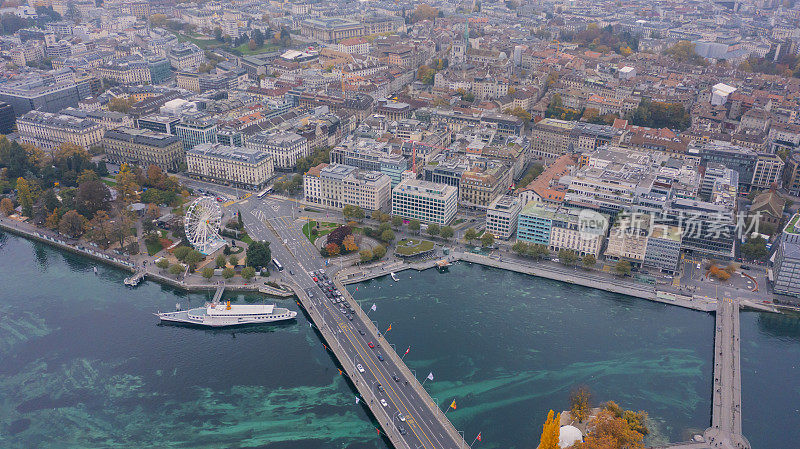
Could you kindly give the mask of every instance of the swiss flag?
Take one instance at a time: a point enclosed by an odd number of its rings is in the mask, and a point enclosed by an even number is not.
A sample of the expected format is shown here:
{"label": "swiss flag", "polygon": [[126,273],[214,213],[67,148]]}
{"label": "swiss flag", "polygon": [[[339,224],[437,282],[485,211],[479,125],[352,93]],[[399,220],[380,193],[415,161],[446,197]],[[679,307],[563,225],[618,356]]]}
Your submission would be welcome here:
{"label": "swiss flag", "polygon": [[479,433],[476,439],[478,440],[476,441],[482,441],[481,433],[483,432],[479,432]]}

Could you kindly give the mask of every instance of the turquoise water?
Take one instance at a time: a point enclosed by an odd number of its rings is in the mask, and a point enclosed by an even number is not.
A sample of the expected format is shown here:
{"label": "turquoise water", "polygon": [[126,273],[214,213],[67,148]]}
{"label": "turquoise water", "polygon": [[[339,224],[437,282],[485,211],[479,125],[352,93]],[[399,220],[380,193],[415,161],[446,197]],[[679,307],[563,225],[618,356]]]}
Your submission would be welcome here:
{"label": "turquoise water", "polygon": [[[0,296],[0,448],[64,447],[231,447],[384,449],[389,445],[377,437],[371,416],[354,400],[356,394],[338,373],[336,365],[302,315],[293,323],[228,331],[159,326],[151,312],[204,303],[208,293],[187,294],[149,281],[132,290],[121,285],[126,272],[98,265],[99,275],[91,273],[96,262],[6,234],[0,234]],[[374,302],[378,309],[370,315],[384,329],[392,324],[388,337],[400,354],[412,347],[404,359],[422,380],[431,371],[435,378],[424,385],[444,408],[455,398],[458,409],[447,414],[469,442],[482,431],[482,448],[535,448],[547,410],[567,408],[568,391],[581,383],[591,387],[597,402],[612,399],[627,408],[647,410],[655,427],[649,442],[681,441],[709,426],[714,315],[474,265],[457,263],[446,273],[405,271],[397,283],[386,277],[359,284],[354,295],[367,310]],[[800,438],[798,370],[800,363],[800,319],[749,312],[742,314],[743,427],[755,449],[793,447]],[[231,301],[263,301],[258,295],[231,294]],[[297,310],[293,300],[269,300]]]}
{"label": "turquoise water", "polygon": [[587,385],[594,393],[597,402],[612,400],[627,408],[648,411],[655,427],[649,442],[682,441],[708,427],[710,420],[714,315],[471,264],[458,263],[442,274],[435,270],[401,272],[399,283],[385,277],[360,284],[355,296],[366,310],[374,302],[378,309],[370,315],[383,329],[393,324],[387,339],[396,345],[400,354],[412,347],[404,361],[422,378],[433,371],[435,380],[424,385],[444,408],[455,398],[458,408],[448,413],[456,428],[465,432],[468,443],[482,431],[483,447],[522,448],[534,447],[549,409],[558,411],[568,408],[568,393],[579,384]]}
{"label": "turquoise water", "polygon": [[[158,325],[152,311],[173,309],[176,303],[201,306],[208,294],[187,294],[147,281],[131,291],[121,284],[126,272],[98,265],[99,275],[92,274],[93,261],[6,234],[0,237],[0,284],[4,303],[0,317],[0,448],[114,447],[169,447],[216,448],[223,447],[320,448],[386,448],[367,412],[354,402],[356,397],[302,314],[295,323],[247,328],[233,332]],[[256,295],[227,295],[233,302],[264,300]],[[292,300],[277,300],[277,304],[298,309]]]}

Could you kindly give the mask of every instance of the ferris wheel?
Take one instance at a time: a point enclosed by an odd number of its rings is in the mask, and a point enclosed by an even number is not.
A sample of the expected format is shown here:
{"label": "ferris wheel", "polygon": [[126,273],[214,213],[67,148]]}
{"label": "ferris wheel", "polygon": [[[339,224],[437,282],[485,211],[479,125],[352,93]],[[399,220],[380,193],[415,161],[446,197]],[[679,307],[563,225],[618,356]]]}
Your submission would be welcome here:
{"label": "ferris wheel", "polygon": [[184,220],[186,238],[192,245],[196,249],[202,253],[209,254],[219,247],[224,242],[219,233],[222,215],[221,210],[214,198],[206,196],[195,199],[189,206],[185,215]]}

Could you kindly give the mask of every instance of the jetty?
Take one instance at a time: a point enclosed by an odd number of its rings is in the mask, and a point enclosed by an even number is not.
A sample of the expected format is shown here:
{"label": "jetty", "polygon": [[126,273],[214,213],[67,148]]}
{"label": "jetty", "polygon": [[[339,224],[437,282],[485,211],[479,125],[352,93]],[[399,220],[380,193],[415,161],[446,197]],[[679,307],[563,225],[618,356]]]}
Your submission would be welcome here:
{"label": "jetty", "polygon": [[147,273],[143,270],[139,270],[132,275],[124,279],[124,285],[133,287],[137,286],[145,277]]}

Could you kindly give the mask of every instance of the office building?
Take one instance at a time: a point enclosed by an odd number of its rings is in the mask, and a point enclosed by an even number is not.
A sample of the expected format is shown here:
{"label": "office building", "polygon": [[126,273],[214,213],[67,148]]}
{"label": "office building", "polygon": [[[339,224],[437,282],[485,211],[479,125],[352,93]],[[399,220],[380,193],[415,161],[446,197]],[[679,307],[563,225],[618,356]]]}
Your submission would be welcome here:
{"label": "office building", "polygon": [[507,195],[503,195],[498,197],[487,207],[486,220],[486,231],[489,232],[496,238],[507,240],[516,232],[518,217],[522,207],[521,200],[517,197]]}
{"label": "office building", "polygon": [[681,228],[677,226],[654,224],[648,237],[643,265],[648,267],[652,267],[668,273],[673,273],[677,272],[680,260],[681,240]]}
{"label": "office building", "polygon": [[409,219],[416,219],[426,223],[436,223],[440,225],[448,225],[456,214],[458,190],[452,186],[414,179],[405,179],[392,190],[392,215],[397,215]]}
{"label": "office building", "polygon": [[238,187],[256,190],[263,187],[272,176],[274,172],[274,165],[271,156],[262,152],[247,148],[226,146],[216,143],[201,143],[186,152],[187,171],[190,176],[196,178]]}
{"label": "office building", "polygon": [[197,145],[204,143],[217,143],[216,139],[218,128],[215,120],[211,117],[201,112],[193,112],[183,115],[180,122],[175,126],[176,134],[183,143],[186,150],[190,149]]}
{"label": "office building", "polygon": [[180,122],[180,118],[172,116],[166,116],[153,114],[136,119],[136,124],[139,129],[148,129],[156,132],[176,135],[177,133],[176,127]]}
{"label": "office building", "polygon": [[158,133],[147,129],[122,128],[106,131],[102,141],[108,161],[117,164],[131,164],[144,167],[155,165],[165,171],[176,171],[182,168],[185,160],[183,144],[176,136],[170,134]]}

